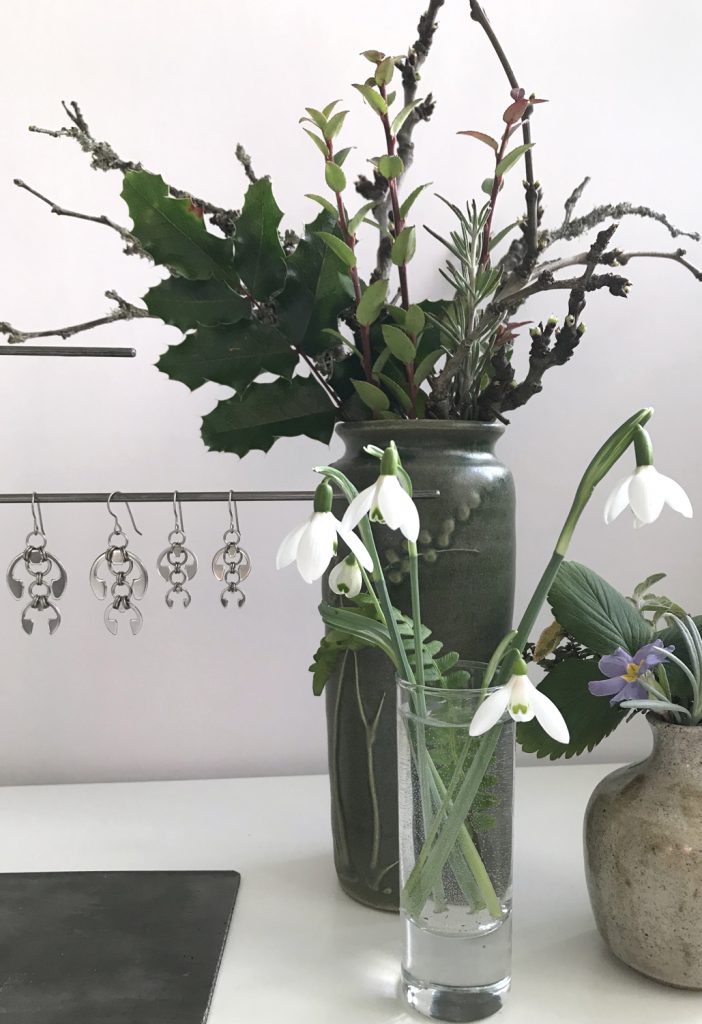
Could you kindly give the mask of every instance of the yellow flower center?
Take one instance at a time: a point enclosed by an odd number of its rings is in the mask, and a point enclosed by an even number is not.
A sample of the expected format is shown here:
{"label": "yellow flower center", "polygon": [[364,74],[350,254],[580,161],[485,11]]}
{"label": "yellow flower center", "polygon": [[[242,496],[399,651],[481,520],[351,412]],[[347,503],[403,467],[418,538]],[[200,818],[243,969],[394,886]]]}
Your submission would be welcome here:
{"label": "yellow flower center", "polygon": [[632,662],[627,665],[627,670],[623,677],[627,682],[633,682],[637,681],[641,666],[637,663]]}

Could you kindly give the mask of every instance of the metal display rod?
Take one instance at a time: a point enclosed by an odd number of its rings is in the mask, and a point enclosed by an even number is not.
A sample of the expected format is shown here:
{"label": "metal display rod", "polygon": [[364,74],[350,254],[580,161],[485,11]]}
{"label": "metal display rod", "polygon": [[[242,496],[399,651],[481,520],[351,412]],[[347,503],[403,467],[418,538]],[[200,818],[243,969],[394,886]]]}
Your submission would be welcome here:
{"label": "metal display rod", "polygon": [[119,348],[74,346],[70,347],[54,346],[0,345],[0,356],[50,356],[71,357],[132,358],[136,357],[136,350],[131,348]]}
{"label": "metal display rod", "polygon": [[[173,502],[175,492],[126,492],[116,491],[109,493],[86,492],[64,493],[30,493],[0,494],[0,504],[29,504],[35,501],[41,504],[66,503],[106,503],[109,497],[116,503],[121,501],[150,503]],[[225,502],[229,500],[240,502],[299,501],[313,501],[315,491],[292,491],[196,491],[192,492],[177,491],[177,499],[182,502]],[[419,490],[414,492],[414,498],[437,498],[441,493],[437,490]]]}

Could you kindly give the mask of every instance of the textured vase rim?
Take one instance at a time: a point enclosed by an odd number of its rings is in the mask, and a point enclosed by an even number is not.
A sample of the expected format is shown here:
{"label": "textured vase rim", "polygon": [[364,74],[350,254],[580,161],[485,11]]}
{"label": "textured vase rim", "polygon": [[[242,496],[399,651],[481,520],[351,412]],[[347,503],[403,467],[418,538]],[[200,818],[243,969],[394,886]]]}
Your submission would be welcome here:
{"label": "textured vase rim", "polygon": [[681,739],[690,737],[697,731],[699,731],[699,736],[702,737],[702,725],[685,725],[667,721],[654,712],[650,711],[645,714],[649,725],[654,732],[654,735],[657,731],[668,733],[669,737],[678,733]]}
{"label": "textured vase rim", "polygon": [[340,422],[336,424],[336,432],[340,435],[367,432],[388,433],[406,431],[422,431],[426,432],[439,431],[474,434],[501,437],[505,431],[505,426],[495,422],[417,419],[419,420],[364,420]]}

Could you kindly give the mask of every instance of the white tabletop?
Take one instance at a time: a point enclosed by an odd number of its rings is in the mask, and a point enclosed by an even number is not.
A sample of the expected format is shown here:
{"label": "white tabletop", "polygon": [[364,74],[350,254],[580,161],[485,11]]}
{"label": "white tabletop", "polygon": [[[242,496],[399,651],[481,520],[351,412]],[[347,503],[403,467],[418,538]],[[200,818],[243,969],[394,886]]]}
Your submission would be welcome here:
{"label": "white tabletop", "polygon": [[[242,882],[208,1024],[415,1024],[420,1018],[405,1012],[397,997],[399,926],[396,916],[372,911],[351,902],[337,887],[332,865],[326,776],[184,782],[0,788],[0,871],[172,869],[238,869]],[[595,784],[613,767],[568,765],[518,769],[515,865],[515,919],[513,987],[508,1004],[496,1018],[502,1024],[701,1024],[702,995],[665,988],[643,978],[611,958],[596,933],[588,903],[582,867],[581,830],[584,806]]]}

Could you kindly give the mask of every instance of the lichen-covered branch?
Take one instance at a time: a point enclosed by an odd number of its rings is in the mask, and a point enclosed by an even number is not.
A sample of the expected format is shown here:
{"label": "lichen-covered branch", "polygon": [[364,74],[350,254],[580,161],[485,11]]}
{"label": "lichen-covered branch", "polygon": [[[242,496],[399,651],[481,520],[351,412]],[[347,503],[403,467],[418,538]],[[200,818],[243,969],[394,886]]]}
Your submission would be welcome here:
{"label": "lichen-covered branch", "polygon": [[[698,281],[702,281],[702,270],[686,259],[686,250],[681,248],[673,251],[637,251],[625,252],[616,248],[602,254],[599,263],[611,266],[625,266],[633,259],[644,258],[670,260],[676,262],[688,270]],[[588,252],[582,252],[575,255],[552,260],[542,263],[536,268],[536,272],[540,274],[547,273],[552,274],[559,270],[579,265],[586,265],[588,261]]]}
{"label": "lichen-covered branch", "polygon": [[607,204],[596,207],[584,216],[573,219],[566,218],[561,226],[551,231],[542,232],[542,249],[559,240],[571,240],[579,237],[606,220],[619,220],[627,216],[638,216],[656,221],[664,226],[673,238],[686,237],[699,242],[702,236],[697,232],[691,232],[675,227],[669,220],[666,215],[647,206],[633,204],[627,201],[614,204]]}
{"label": "lichen-covered branch", "polygon": [[145,251],[136,237],[126,228],[113,221],[105,215],[91,215],[71,210],[61,206],[38,191],[20,179],[14,179],[14,185],[26,191],[50,207],[51,212],[56,215],[88,221],[106,226],[119,234],[125,244],[124,252],[129,255],[134,254],[151,260],[150,255]]}
{"label": "lichen-covered branch", "polygon": [[236,158],[241,165],[248,180],[252,183],[258,182],[258,177],[253,170],[252,159],[241,143],[236,144],[235,154]]}
{"label": "lichen-covered branch", "polygon": [[60,328],[37,331],[23,331],[6,322],[0,322],[0,334],[6,335],[9,344],[20,344],[31,339],[58,337],[66,340],[78,334],[112,323],[142,318],[148,318],[152,315],[145,308],[135,306],[123,298],[112,289],[105,293],[106,297],[116,304],[114,309],[108,316]]}
{"label": "lichen-covered branch", "polygon": [[[132,170],[144,170],[142,163],[123,160],[109,143],[96,140],[92,133],[79,105],[74,101],[67,103],[63,100],[62,105],[71,122],[70,126],[55,130],[30,126],[29,131],[57,138],[64,137],[74,139],[83,151],[89,155],[93,169],[104,171],[116,170],[123,174]],[[176,198],[188,198],[209,217],[212,224],[219,228],[228,238],[234,235],[238,211],[225,209],[195,196],[190,192],[169,186],[170,193]]]}

